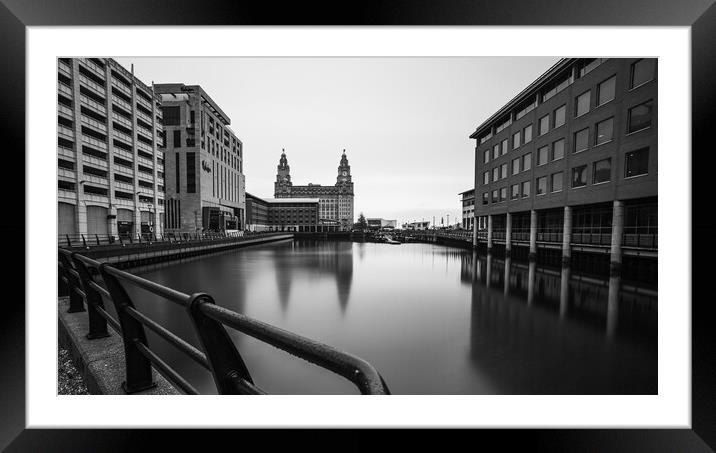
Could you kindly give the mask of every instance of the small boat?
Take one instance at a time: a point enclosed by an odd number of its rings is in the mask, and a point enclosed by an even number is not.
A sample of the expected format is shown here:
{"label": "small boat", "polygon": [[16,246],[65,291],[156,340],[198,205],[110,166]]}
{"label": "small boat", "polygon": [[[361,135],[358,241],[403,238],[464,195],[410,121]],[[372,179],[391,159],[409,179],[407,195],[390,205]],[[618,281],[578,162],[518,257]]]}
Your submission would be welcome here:
{"label": "small boat", "polygon": [[384,238],[385,243],[392,244],[396,244],[400,245],[401,243],[401,242],[394,240],[391,236],[387,235],[385,235]]}

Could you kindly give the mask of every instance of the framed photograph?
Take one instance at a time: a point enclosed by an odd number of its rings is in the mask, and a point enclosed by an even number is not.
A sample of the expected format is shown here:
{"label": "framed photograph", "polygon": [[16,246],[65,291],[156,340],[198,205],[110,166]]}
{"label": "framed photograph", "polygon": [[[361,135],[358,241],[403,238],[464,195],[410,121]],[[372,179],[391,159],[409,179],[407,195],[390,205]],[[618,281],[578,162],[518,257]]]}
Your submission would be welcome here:
{"label": "framed photograph", "polygon": [[[201,445],[186,428],[222,428],[211,435],[231,439],[231,428],[320,428],[325,443],[346,442],[351,449],[374,445],[373,428],[467,428],[462,435],[547,451],[713,451],[716,447],[716,348],[712,333],[708,267],[695,258],[714,249],[707,237],[715,230],[705,201],[709,148],[705,142],[715,98],[710,67],[715,58],[716,8],[707,0],[665,5],[571,3],[538,5],[471,3],[355,4],[349,16],[329,6],[267,8],[219,1],[204,5],[51,3],[4,1],[1,10],[7,136],[13,143],[8,175],[22,175],[25,198],[7,196],[7,217],[9,286],[25,277],[23,303],[6,303],[1,356],[7,371],[0,400],[6,414],[0,444],[12,451],[65,448],[82,451],[144,449],[147,437],[170,438],[180,446]],[[315,433],[291,431],[289,445],[313,442]],[[260,441],[268,433],[260,430],[241,432]],[[421,433],[400,436],[422,445]]]}

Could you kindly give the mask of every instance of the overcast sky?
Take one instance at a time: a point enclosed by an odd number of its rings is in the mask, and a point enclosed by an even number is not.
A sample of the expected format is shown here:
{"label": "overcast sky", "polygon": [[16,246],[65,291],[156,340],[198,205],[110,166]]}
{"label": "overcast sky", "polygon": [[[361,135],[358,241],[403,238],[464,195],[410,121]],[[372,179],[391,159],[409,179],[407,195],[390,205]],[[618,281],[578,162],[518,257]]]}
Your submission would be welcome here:
{"label": "overcast sky", "polygon": [[271,197],[281,150],[285,148],[294,184],[335,184],[341,152],[346,148],[355,187],[355,216],[362,212],[368,217],[397,219],[399,225],[407,221],[441,219],[449,214],[451,224],[462,216],[458,193],[473,187],[475,141],[468,138],[476,127],[559,59],[550,57],[390,58],[154,58],[115,58],[128,69],[133,63],[135,75],[145,82],[199,84],[231,119],[231,127],[244,144],[244,171],[247,191],[261,197]]}

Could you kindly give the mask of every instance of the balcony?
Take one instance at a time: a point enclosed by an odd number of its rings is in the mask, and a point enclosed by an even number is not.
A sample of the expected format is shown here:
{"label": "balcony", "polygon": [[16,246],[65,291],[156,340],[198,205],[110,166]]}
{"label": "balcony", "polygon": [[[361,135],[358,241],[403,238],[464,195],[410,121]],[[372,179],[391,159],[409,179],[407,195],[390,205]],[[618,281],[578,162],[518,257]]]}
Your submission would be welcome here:
{"label": "balcony", "polygon": [[137,131],[137,132],[142,134],[145,137],[151,140],[153,140],[154,137],[152,135],[151,130],[147,129],[142,126],[138,124]]}
{"label": "balcony", "polygon": [[[119,198],[115,198],[114,201],[116,206],[132,207],[133,209],[135,202],[134,204],[134,200],[130,199]],[[133,191],[133,185],[131,190]]]}
{"label": "balcony", "polygon": [[112,78],[111,84],[118,89],[118,90],[131,97],[132,92],[130,87],[119,80],[115,78]]}
{"label": "balcony", "polygon": [[58,176],[64,177],[71,181],[74,181],[76,177],[75,172],[74,170],[70,170],[65,168],[58,168]]}
{"label": "balcony", "polygon": [[84,200],[87,201],[106,203],[109,201],[108,196],[104,195],[94,194],[84,193],[83,196]]}
{"label": "balcony", "polygon": [[71,87],[61,82],[58,82],[58,92],[59,92],[65,95],[71,99],[73,98],[73,92]]}
{"label": "balcony", "polygon": [[61,146],[57,145],[57,152],[58,156],[69,158],[69,159],[74,161],[75,159],[75,153],[74,149]]}
{"label": "balcony", "polygon": [[[115,164],[113,167],[114,171],[132,177],[134,176],[134,169],[126,166],[122,165]],[[133,188],[133,184],[131,187]]]}
{"label": "balcony", "polygon": [[148,115],[147,115],[139,110],[136,110],[136,116],[144,120],[148,124],[152,124],[152,120],[150,116]]}
{"label": "balcony", "polygon": [[154,190],[150,188],[139,186],[138,188],[140,193],[144,195],[153,197],[154,195]]}
{"label": "balcony", "polygon": [[103,115],[106,115],[106,107],[102,104],[90,99],[84,95],[80,95],[80,100],[81,104]]}
{"label": "balcony", "polygon": [[83,142],[93,146],[105,152],[107,152],[108,147],[106,142],[101,141],[91,137],[82,134],[81,140]]}
{"label": "balcony", "polygon": [[137,171],[137,176],[138,178],[148,182],[154,182],[154,179],[153,174],[146,173],[141,171]]}
{"label": "balcony", "polygon": [[90,118],[84,115],[81,115],[81,124],[85,125],[104,134],[108,133],[107,132],[107,128],[105,124]]}
{"label": "balcony", "polygon": [[122,99],[115,95],[112,95],[112,101],[116,104],[124,109],[129,112],[132,112],[132,108],[131,104]]}
{"label": "balcony", "polygon": [[112,119],[116,121],[120,124],[130,129],[132,129],[133,125],[131,120],[128,119],[124,116],[118,113],[114,112],[112,112]]}
{"label": "balcony", "polygon": [[58,198],[63,199],[67,199],[76,200],[76,192],[62,189],[58,189]]}
{"label": "balcony", "polygon": [[152,109],[152,104],[141,96],[137,94],[136,98],[139,104],[147,109],[151,111]]}
{"label": "balcony", "polygon": [[83,154],[82,159],[83,163],[88,164],[100,169],[107,170],[108,168],[108,163],[106,160],[97,158],[96,157]]}
{"label": "balcony", "polygon": [[120,157],[129,161],[134,162],[135,158],[134,154],[133,153],[117,147],[113,147],[113,154],[116,156]]}
{"label": "balcony", "polygon": [[115,179],[114,184],[115,189],[132,193],[134,190],[134,185],[129,183],[121,182],[116,180]]}
{"label": "balcony", "polygon": [[58,71],[71,78],[71,69],[69,65],[60,60],[58,60]]}
{"label": "balcony", "polygon": [[121,140],[125,142],[127,145],[132,146],[133,141],[131,136],[115,129],[113,129],[113,137]]}
{"label": "balcony", "polygon": [[75,134],[73,129],[66,127],[67,126],[58,125],[58,135],[66,139],[68,139],[74,141]]}
{"label": "balcony", "polygon": [[74,117],[74,113],[72,109],[71,108],[61,104],[58,104],[57,110],[59,115],[63,115],[69,119],[73,119]]}
{"label": "balcony", "polygon": [[136,143],[138,148],[149,153],[153,154],[154,152],[153,148],[145,143],[140,141],[137,141]]}
{"label": "balcony", "polygon": [[154,168],[154,165],[152,161],[148,159],[138,156],[137,157],[137,163],[145,166],[150,168]]}
{"label": "balcony", "polygon": [[103,98],[106,98],[106,88],[100,85],[81,74],[80,74],[79,78],[81,83],[86,87],[97,94]]}
{"label": "balcony", "polygon": [[83,173],[83,179],[96,185],[103,187],[108,187],[109,185],[108,179],[105,177],[103,177],[86,173]]}
{"label": "balcony", "polygon": [[88,69],[103,79],[105,79],[105,70],[89,59],[87,58],[82,58],[78,60]]}

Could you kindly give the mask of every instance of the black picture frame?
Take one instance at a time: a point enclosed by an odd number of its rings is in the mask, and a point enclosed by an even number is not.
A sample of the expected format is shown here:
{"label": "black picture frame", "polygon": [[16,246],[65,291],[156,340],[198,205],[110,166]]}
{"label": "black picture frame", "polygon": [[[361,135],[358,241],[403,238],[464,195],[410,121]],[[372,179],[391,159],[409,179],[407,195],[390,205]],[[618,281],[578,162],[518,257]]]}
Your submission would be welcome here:
{"label": "black picture frame", "polygon": [[[671,263],[676,266],[692,266],[692,429],[643,429],[583,430],[565,429],[505,431],[501,430],[461,431],[462,436],[499,441],[504,448],[522,445],[536,451],[716,451],[716,339],[710,325],[714,320],[709,281],[712,277],[707,261],[716,249],[709,235],[716,232],[716,222],[711,220],[708,183],[714,146],[708,141],[716,99],[716,7],[713,0],[687,0],[655,3],[632,0],[548,0],[536,3],[513,0],[452,0],[439,3],[431,0],[400,0],[331,2],[327,1],[276,3],[209,0],[203,2],[128,0],[111,2],[95,0],[0,0],[0,38],[3,126],[5,130],[4,167],[14,169],[2,179],[9,187],[12,176],[16,196],[4,197],[6,215],[0,217],[5,263],[3,274],[5,293],[0,318],[0,407],[2,411],[0,446],[10,451],[145,451],[153,439],[167,448],[171,442],[184,449],[218,444],[223,439],[237,445],[250,439],[288,445],[335,446],[338,441],[343,449],[373,448],[377,445],[371,430],[333,430],[318,438],[314,432],[292,431],[287,435],[271,435],[264,431],[254,432],[223,430],[207,433],[181,429],[172,432],[137,430],[65,430],[25,429],[25,302],[23,286],[9,284],[25,280],[24,244],[33,239],[25,234],[25,198],[19,196],[19,187],[25,187],[25,78],[26,26],[130,25],[430,25],[451,26],[480,25],[569,25],[690,26],[692,34],[692,150],[692,186],[692,256],[692,263]],[[401,439],[425,446],[424,431],[400,435]],[[21,293],[10,296],[11,289]]]}

